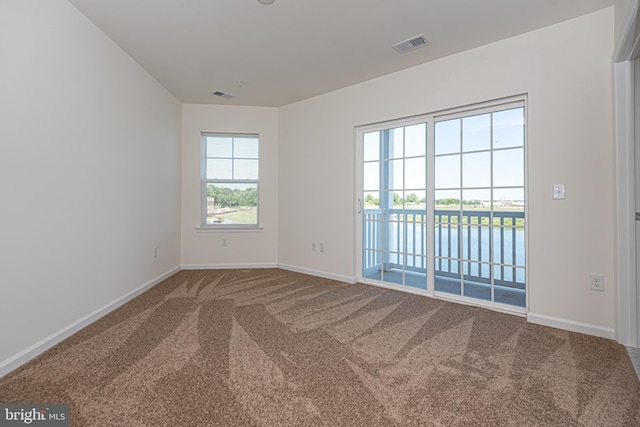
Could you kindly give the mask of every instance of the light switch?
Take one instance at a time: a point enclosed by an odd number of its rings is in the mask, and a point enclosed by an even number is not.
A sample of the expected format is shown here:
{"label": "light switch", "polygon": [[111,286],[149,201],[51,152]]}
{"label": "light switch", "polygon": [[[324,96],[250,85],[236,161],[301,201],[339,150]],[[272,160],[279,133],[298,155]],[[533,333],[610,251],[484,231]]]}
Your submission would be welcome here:
{"label": "light switch", "polygon": [[563,184],[554,184],[553,187],[553,199],[556,200],[564,200],[565,198],[565,185]]}

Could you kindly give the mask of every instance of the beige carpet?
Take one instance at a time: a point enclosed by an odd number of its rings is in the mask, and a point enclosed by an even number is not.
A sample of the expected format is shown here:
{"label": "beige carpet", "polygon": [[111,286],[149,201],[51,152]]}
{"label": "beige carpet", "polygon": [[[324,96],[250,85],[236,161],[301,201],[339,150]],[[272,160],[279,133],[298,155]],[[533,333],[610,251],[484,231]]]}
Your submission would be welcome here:
{"label": "beige carpet", "polygon": [[640,386],[625,348],[612,341],[529,324],[524,318],[363,285],[351,285],[277,269],[182,271],[0,380],[0,403],[70,403],[72,425],[117,426],[357,426],[459,426],[624,426],[640,426]]}

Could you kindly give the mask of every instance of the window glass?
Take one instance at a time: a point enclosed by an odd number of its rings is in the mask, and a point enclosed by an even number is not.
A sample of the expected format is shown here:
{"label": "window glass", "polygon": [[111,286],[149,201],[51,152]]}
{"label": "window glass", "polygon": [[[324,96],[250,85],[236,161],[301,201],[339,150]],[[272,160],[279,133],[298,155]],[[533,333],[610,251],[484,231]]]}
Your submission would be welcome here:
{"label": "window glass", "polygon": [[460,151],[460,119],[454,119],[452,120],[443,121],[435,123],[435,155],[442,154],[455,153]]}
{"label": "window glass", "polygon": [[202,203],[203,219],[203,226],[216,227],[258,227],[259,142],[258,135],[229,135],[203,134],[204,153],[205,157],[203,164],[203,199]]}
{"label": "window glass", "polygon": [[501,148],[519,146],[524,146],[524,108],[516,108],[493,113],[493,148]]}
{"label": "window glass", "polygon": [[485,150],[490,148],[491,134],[491,114],[484,114],[462,118],[462,139],[463,151],[468,151]]}

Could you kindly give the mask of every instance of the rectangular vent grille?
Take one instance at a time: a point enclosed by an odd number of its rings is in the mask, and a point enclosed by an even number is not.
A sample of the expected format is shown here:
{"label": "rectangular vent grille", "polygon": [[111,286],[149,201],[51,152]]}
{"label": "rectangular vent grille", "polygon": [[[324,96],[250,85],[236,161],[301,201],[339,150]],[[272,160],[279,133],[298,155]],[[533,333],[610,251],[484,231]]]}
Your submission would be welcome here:
{"label": "rectangular vent grille", "polygon": [[216,91],[211,94],[217,96],[227,99],[233,98],[233,95],[219,91]]}
{"label": "rectangular vent grille", "polygon": [[416,36],[404,41],[397,43],[391,46],[398,52],[403,53],[424,46],[431,44],[422,33],[421,35]]}

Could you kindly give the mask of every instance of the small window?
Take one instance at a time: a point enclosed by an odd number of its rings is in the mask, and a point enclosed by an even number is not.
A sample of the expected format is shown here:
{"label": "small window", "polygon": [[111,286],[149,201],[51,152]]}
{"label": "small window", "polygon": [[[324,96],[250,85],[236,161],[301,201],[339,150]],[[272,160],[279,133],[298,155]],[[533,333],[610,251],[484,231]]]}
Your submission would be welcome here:
{"label": "small window", "polygon": [[213,228],[229,228],[258,227],[259,149],[259,140],[258,135],[237,135],[202,133],[202,226]]}

